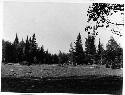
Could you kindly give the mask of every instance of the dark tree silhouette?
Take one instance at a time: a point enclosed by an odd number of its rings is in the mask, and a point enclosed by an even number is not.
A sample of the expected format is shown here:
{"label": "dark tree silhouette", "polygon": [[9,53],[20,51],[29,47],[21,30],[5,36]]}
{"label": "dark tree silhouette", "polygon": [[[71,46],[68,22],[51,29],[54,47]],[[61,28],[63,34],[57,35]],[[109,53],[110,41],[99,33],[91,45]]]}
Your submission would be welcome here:
{"label": "dark tree silhouette", "polygon": [[68,62],[68,55],[66,53],[62,53],[60,50],[58,56],[60,66],[61,65],[69,63]]}
{"label": "dark tree silhouette", "polygon": [[20,57],[19,52],[19,48],[18,50],[19,46],[19,40],[17,34],[16,35],[15,39],[13,43],[15,53],[14,51],[13,55],[15,56],[15,63],[19,62],[19,55]]}
{"label": "dark tree silhouette", "polygon": [[31,40],[31,38],[29,39],[30,47],[30,58],[32,62],[36,63],[37,61],[36,54],[37,56],[37,49],[38,47],[37,46],[35,34],[34,33]]}
{"label": "dark tree silhouette", "polygon": [[58,64],[59,63],[59,59],[57,55],[55,54],[53,55],[52,56],[52,64]]}
{"label": "dark tree silhouette", "polygon": [[75,61],[75,56],[74,55],[75,49],[73,47],[72,42],[70,45],[69,56],[68,54],[69,58],[69,63],[73,65]]}
{"label": "dark tree silhouette", "polygon": [[27,37],[25,47],[25,61],[29,62],[30,63],[26,65],[30,65],[31,64],[30,53],[29,54],[30,49],[30,45],[29,40],[27,35]]}
{"label": "dark tree silhouette", "polygon": [[13,44],[11,42],[2,40],[2,61],[6,63],[7,61],[7,63],[12,62],[16,63],[15,62],[15,54],[14,56],[15,52],[15,48]]}
{"label": "dark tree silhouette", "polygon": [[18,55],[19,62],[20,62],[24,61],[25,51],[24,52],[25,47],[25,43],[22,38],[22,41],[19,43],[18,48],[18,53],[19,57]]}
{"label": "dark tree silhouette", "polygon": [[107,46],[106,47],[106,56],[105,56],[107,61],[106,66],[107,67],[111,66],[114,70],[114,68],[118,68],[122,67],[122,63],[123,51],[121,47],[120,48],[120,44],[119,46],[116,41],[115,41],[113,37],[112,36],[108,42]]}
{"label": "dark tree silhouette", "polygon": [[97,64],[106,64],[102,62],[105,60],[104,59],[104,55],[105,51],[103,47],[103,45],[100,41],[100,37],[99,39],[99,42],[97,52],[95,60],[97,61]]}
{"label": "dark tree silhouette", "polygon": [[43,46],[40,48],[37,46],[35,34],[34,33],[32,37],[28,37],[27,35],[26,42],[23,41],[23,38],[21,42],[19,42],[17,34],[16,35],[15,39],[13,43],[13,44],[7,41],[2,40],[2,62],[8,62],[6,63],[11,62],[15,63],[19,62],[19,63],[24,65],[39,64],[37,63],[42,64],[58,64],[59,62],[58,56],[56,54],[52,54],[48,52],[48,50],[46,51],[45,52]]}
{"label": "dark tree silhouette", "polygon": [[38,52],[37,57],[38,61],[40,64],[44,64],[45,56],[45,54],[43,46],[38,50]]}
{"label": "dark tree silhouette", "polygon": [[14,41],[14,45],[18,45],[19,44],[19,40],[16,32],[16,37]]}
{"label": "dark tree silhouette", "polygon": [[26,42],[23,41],[19,42],[17,34],[16,35],[14,42],[12,44],[11,42],[2,40],[2,62],[8,63],[10,62],[15,63],[20,62],[18,63],[23,63],[23,61],[25,65],[38,64],[62,64],[60,65],[66,64],[73,63],[71,64],[77,65],[90,63],[93,64],[96,60],[99,64],[98,60],[99,61],[102,63],[103,60],[106,60],[106,67],[110,67],[110,66],[114,69],[123,67],[123,49],[117,43],[112,36],[107,45],[106,48],[106,52],[103,48],[103,46],[99,39],[98,49],[96,53],[95,40],[95,36],[89,34],[88,37],[87,39],[86,37],[85,48],[85,53],[83,50],[81,37],[80,33],[79,33],[76,40],[74,47],[70,43],[70,48],[69,53],[64,53],[60,51],[58,55],[56,54],[52,54],[47,51],[44,50],[43,45],[40,49],[37,45],[36,41],[35,34],[31,37],[29,38],[27,35]]}
{"label": "dark tree silhouette", "polygon": [[74,59],[75,62],[74,63],[80,64],[84,64],[84,59],[85,57],[82,45],[81,34],[79,33],[77,37],[77,39],[75,43],[74,52],[75,61]]}
{"label": "dark tree silhouette", "polygon": [[87,58],[89,63],[92,64],[95,62],[96,49],[95,44],[95,37],[91,35],[88,35],[88,38],[86,38],[85,47],[86,52],[85,50]]}

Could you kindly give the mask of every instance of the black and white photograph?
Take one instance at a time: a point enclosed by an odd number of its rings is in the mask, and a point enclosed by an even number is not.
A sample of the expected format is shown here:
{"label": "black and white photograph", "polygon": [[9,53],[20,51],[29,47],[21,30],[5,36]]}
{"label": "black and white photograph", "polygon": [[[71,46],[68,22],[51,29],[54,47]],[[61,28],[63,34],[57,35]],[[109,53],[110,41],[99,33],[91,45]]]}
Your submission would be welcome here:
{"label": "black and white photograph", "polygon": [[118,2],[68,2],[68,0],[64,2],[49,2],[45,1],[43,2],[35,0],[21,1],[14,0],[12,1],[7,0],[2,2],[3,4],[2,15],[3,13],[3,20],[2,27],[3,25],[2,42],[2,46],[1,75],[1,92],[22,93],[44,93],[83,94],[104,94],[119,95],[123,95],[123,48],[124,14],[124,3]]}

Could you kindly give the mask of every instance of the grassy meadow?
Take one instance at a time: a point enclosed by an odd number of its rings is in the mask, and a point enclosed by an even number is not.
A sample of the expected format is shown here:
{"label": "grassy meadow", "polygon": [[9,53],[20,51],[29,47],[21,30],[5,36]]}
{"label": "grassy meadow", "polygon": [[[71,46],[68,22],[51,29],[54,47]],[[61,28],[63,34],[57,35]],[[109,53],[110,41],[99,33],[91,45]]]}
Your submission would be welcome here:
{"label": "grassy meadow", "polygon": [[49,77],[62,77],[79,76],[88,76],[90,75],[101,76],[99,77],[104,76],[102,77],[107,76],[118,76],[122,77],[123,76],[123,72],[122,69],[117,69],[105,68],[105,66],[103,65],[95,66],[97,65],[84,65],[78,66],[80,65],[76,66],[68,65],[61,66],[54,64],[56,65],[32,65],[28,66],[24,65],[14,64],[9,65],[7,64],[2,64],[1,67],[1,76],[4,77],[38,77],[42,78]]}

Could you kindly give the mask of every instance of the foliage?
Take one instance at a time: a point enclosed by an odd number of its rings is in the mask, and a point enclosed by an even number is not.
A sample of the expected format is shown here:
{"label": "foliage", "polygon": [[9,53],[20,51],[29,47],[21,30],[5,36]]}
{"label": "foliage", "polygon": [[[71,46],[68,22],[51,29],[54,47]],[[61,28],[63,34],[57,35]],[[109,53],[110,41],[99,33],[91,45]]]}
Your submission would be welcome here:
{"label": "foliage", "polygon": [[[93,3],[89,8],[87,12],[88,12],[87,17],[88,15],[88,21],[86,22],[91,22],[89,21],[95,22],[95,25],[93,26],[90,25],[85,28],[85,31],[88,31],[89,29],[93,29],[93,35],[97,35],[98,33],[96,30],[100,27],[104,27],[108,28],[109,27],[111,28],[111,31],[115,34],[120,35],[118,36],[122,36],[122,35],[119,30],[115,30],[114,27],[124,26],[124,23],[115,22],[111,21],[112,20],[108,17],[112,17],[111,16],[116,14],[116,13],[120,12],[121,17],[123,14],[124,16],[124,4],[118,4],[102,3]],[[111,26],[113,25],[113,28],[110,27]]]}
{"label": "foliage", "polygon": [[37,45],[35,36],[29,37],[27,35],[26,41],[23,41],[23,39],[19,42],[17,34],[16,33],[16,37],[13,43],[10,43],[12,42],[2,40],[2,62],[7,63],[19,63],[24,65],[39,64],[62,64],[60,65],[67,64],[80,65],[84,64],[88,64],[88,63],[92,64],[96,62],[99,63],[101,62],[102,65],[104,59],[107,62],[105,62],[107,67],[111,67],[114,69],[123,67],[123,49],[117,43],[112,36],[110,40],[109,40],[105,51],[99,39],[98,49],[96,53],[95,41],[95,37],[92,35],[88,35],[88,38],[86,38],[85,47],[85,51],[83,51],[81,36],[80,32],[77,37],[76,42],[74,42],[74,46],[73,47],[71,42],[70,47],[69,53],[64,53],[60,51],[58,55],[56,54],[52,54],[47,51],[45,51],[43,45],[42,47],[38,47]]}
{"label": "foliage", "polygon": [[123,63],[122,61],[123,59],[123,49],[119,46],[121,45],[118,45],[116,41],[115,41],[113,37],[112,36],[108,42],[107,46],[106,47],[106,57],[105,55],[107,62],[108,60],[107,65],[111,65],[113,68],[117,67],[115,68],[119,67],[118,68],[122,67]]}
{"label": "foliage", "polygon": [[74,65],[79,64],[77,65],[84,64],[84,59],[85,57],[82,45],[81,34],[79,33],[77,37],[77,40],[76,40],[74,48],[73,48],[71,44],[70,48],[71,46],[70,55],[70,60]]}
{"label": "foliage", "polygon": [[37,59],[40,64],[43,64],[44,62],[45,53],[44,50],[43,45],[39,50],[38,48],[37,58],[39,59]]}
{"label": "foliage", "polygon": [[91,35],[88,35],[88,38],[86,38],[85,47],[86,52],[85,50],[87,58],[88,59],[88,63],[93,64],[95,60],[96,51],[95,42],[95,37]]}
{"label": "foliage", "polygon": [[75,61],[75,55],[74,57],[75,50],[72,45],[72,42],[70,45],[69,56],[68,54],[69,62],[69,63],[73,65]]}
{"label": "foliage", "polygon": [[81,34],[79,33],[77,37],[77,39],[75,43],[75,50],[74,54],[75,56],[75,60],[77,64],[83,64],[84,62],[84,57],[85,57],[82,45]]}
{"label": "foliage", "polygon": [[104,59],[105,51],[103,47],[103,45],[100,41],[100,37],[99,39],[99,42],[97,51],[95,60],[98,61],[95,63],[100,64],[106,64],[103,62],[105,58]]}
{"label": "foliage", "polygon": [[2,40],[2,62],[8,63],[10,62],[14,63],[18,63],[18,62],[25,65],[38,64],[38,63],[41,64],[58,64],[58,56],[55,54],[53,54],[53,55],[44,50],[43,46],[40,48],[37,46],[35,34],[34,33],[32,37],[29,37],[27,36],[25,43],[22,38],[22,40],[20,43],[17,35],[17,33],[15,39],[13,43],[11,43],[7,41]]}
{"label": "foliage", "polygon": [[59,63],[60,64],[67,64],[68,62],[68,55],[66,53],[62,53],[61,50],[58,55]]}
{"label": "foliage", "polygon": [[12,53],[14,52],[13,48],[14,48],[12,44],[13,43],[11,43],[8,41],[6,41],[2,40],[2,61],[5,62],[13,62],[14,55]]}

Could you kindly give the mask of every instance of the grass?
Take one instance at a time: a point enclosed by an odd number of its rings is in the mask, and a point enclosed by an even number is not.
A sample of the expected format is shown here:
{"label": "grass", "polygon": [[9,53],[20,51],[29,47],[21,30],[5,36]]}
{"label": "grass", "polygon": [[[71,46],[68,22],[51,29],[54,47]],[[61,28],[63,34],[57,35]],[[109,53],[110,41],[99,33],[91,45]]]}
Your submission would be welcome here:
{"label": "grass", "polygon": [[121,76],[122,78],[123,74],[123,71],[120,69],[114,69],[114,70],[109,68],[105,68],[105,66],[98,66],[98,68],[94,68],[93,66],[81,65],[83,66],[66,66],[50,65],[44,65],[46,64],[40,65],[33,65],[29,66],[23,65],[9,65],[7,64],[3,65],[2,63],[1,70],[1,76],[4,77],[11,77],[9,76],[14,77],[38,77],[42,78],[47,77],[62,77],[79,76],[93,75],[100,76],[109,76],[107,75],[116,76]]}
{"label": "grass", "polygon": [[44,65],[46,64],[40,65],[33,65],[29,66],[21,65],[18,64],[14,65],[2,64],[1,69],[1,91],[4,92],[12,92],[37,93],[73,93],[96,94],[114,94],[121,95],[122,91],[122,87],[123,81],[122,76],[123,78],[123,71],[120,69],[115,69],[105,68],[105,66],[97,66],[95,67],[91,65],[87,66],[86,65],[78,66],[69,66],[49,65]]}

